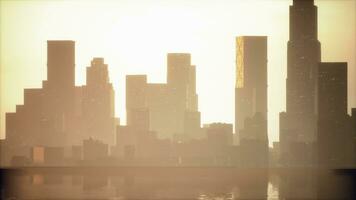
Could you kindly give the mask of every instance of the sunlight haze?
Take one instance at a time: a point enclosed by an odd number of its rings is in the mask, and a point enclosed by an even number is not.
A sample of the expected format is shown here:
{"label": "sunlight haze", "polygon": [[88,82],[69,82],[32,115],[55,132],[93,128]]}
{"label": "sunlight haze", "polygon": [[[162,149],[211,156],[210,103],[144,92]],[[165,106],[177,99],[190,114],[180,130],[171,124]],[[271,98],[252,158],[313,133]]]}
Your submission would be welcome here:
{"label": "sunlight haze", "polygon": [[[199,109],[201,113],[202,123],[221,122],[234,123],[235,53],[235,37],[246,35],[268,36],[268,106],[269,142],[278,141],[278,114],[285,109],[285,89],[287,46],[289,27],[289,6],[293,2],[286,0],[261,0],[251,1],[243,0],[219,1],[207,0],[183,1],[179,0],[121,1],[0,1],[0,21],[1,113],[1,129],[0,138],[5,138],[5,112],[14,112],[17,104],[23,104],[23,88],[39,88],[46,77],[46,40],[74,40],[76,51],[76,85],[85,85],[85,68],[89,65],[93,57],[103,57],[110,70],[110,80],[114,85],[116,97],[116,116],[120,118],[121,124],[125,124],[125,76],[129,74],[148,74],[148,82],[166,82],[166,54],[173,52],[182,52],[191,53],[192,63],[197,68],[197,92],[199,96]],[[319,27],[319,39],[322,49],[322,61],[348,62],[349,72],[349,109],[356,106],[356,43],[355,36],[356,18],[355,14],[356,0],[315,0],[318,7]]]}

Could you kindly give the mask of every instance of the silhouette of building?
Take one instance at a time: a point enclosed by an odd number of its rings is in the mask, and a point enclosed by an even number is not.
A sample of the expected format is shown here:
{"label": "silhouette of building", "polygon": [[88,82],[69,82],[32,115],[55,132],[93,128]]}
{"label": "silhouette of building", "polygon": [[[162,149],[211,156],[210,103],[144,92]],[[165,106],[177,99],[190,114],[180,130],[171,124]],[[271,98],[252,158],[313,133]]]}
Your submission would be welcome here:
{"label": "silhouette of building", "polygon": [[4,149],[5,141],[4,139],[0,139],[0,167],[3,167],[4,163],[3,162],[3,158],[5,157],[5,153]]}
{"label": "silhouette of building", "polygon": [[[6,144],[5,148],[6,154],[4,161],[8,165],[13,157],[19,160],[30,160],[32,152],[32,148],[38,146],[43,146],[47,148],[62,148],[68,146],[81,144],[83,139],[89,135],[112,143],[115,143],[115,130],[118,120],[114,118],[114,92],[108,78],[108,70],[102,58],[94,58],[92,62],[92,66],[87,68],[87,86],[81,87],[76,87],[74,79],[75,75],[75,45],[74,41],[65,41],[56,40],[47,42],[47,80],[43,82],[43,88],[33,88],[24,90],[24,105],[16,105],[16,112],[12,113],[6,113]],[[64,159],[56,159],[55,163]],[[13,161],[18,163],[23,161]]]}
{"label": "silhouette of building", "polygon": [[74,41],[47,41],[47,81],[43,81],[43,89],[25,89],[24,94],[24,105],[16,105],[16,113],[6,113],[6,138],[7,142],[6,149],[6,163],[8,163],[13,156],[24,156],[29,159],[32,146],[64,146],[67,141],[67,137],[71,134],[69,125],[74,116],[75,96],[74,73],[75,62],[74,61],[75,56],[74,49]]}
{"label": "silhouette of building", "polygon": [[109,155],[109,151],[108,144],[106,144],[101,141],[90,138],[89,139],[83,140],[83,159],[86,161],[99,161],[104,159],[108,157]]}
{"label": "silhouette of building", "polygon": [[198,98],[196,92],[195,67],[190,64],[190,54],[170,53],[167,57],[168,61],[167,76],[167,84],[147,83],[147,79],[146,75],[128,75],[126,78],[126,99],[127,121],[127,125],[155,132],[160,139],[188,140],[197,137],[201,136],[200,121],[200,112],[197,111],[198,105]]}
{"label": "silhouette of building", "polygon": [[242,155],[242,163],[258,164],[256,163],[267,165],[268,163],[268,146],[267,123],[267,37],[263,36],[244,36],[236,38],[236,77],[235,100],[235,132],[238,134],[238,138],[241,149],[247,155]]}
{"label": "silhouette of building", "polygon": [[115,116],[115,100],[113,86],[109,81],[109,77],[108,66],[104,62],[104,58],[94,58],[91,62],[91,66],[87,68],[87,77],[86,84],[83,88],[82,111],[83,121],[83,128],[84,138],[88,138],[91,137],[102,141],[108,144],[114,144],[115,142],[116,127],[117,123]]}
{"label": "silhouette of building", "polygon": [[[200,114],[198,111],[198,97],[196,93],[196,70],[195,66],[191,65],[191,58],[190,54],[184,53],[169,53],[167,56],[167,85],[169,102],[168,104],[168,108],[171,112],[170,116],[171,116],[172,123],[169,131],[171,136],[176,140],[182,140],[182,141],[191,139],[194,135],[196,129],[200,128]],[[185,118],[191,118],[194,114],[196,124],[184,125]]]}
{"label": "silhouette of building", "polygon": [[205,125],[206,135],[208,140],[212,147],[213,146],[220,146],[220,147],[224,146],[226,146],[224,147],[233,145],[233,126],[232,124],[220,123],[213,123],[206,126]]}
{"label": "silhouette of building", "polygon": [[150,121],[149,120],[149,111],[147,103],[147,79],[146,75],[126,75],[126,101],[127,123],[128,126],[132,126],[138,129],[149,130]]}
{"label": "silhouette of building", "polygon": [[353,130],[353,135],[354,149],[353,153],[354,157],[354,164],[356,167],[356,108],[352,108],[352,117],[351,117],[353,128],[352,126]]}
{"label": "silhouette of building", "polygon": [[351,166],[353,163],[352,152],[353,154],[353,140],[351,118],[347,112],[347,63],[320,63],[318,69],[318,84],[317,95],[318,115],[317,128],[318,163],[320,166],[335,167],[342,167]]}
{"label": "silhouette of building", "polygon": [[64,148],[62,147],[45,147],[44,150],[44,163],[47,165],[54,166],[65,165],[64,158]]}
{"label": "silhouette of building", "polygon": [[290,26],[288,48],[286,91],[287,95],[286,102],[286,112],[280,113],[280,131],[281,153],[281,161],[286,164],[311,164],[314,159],[314,154],[312,150],[316,140],[316,107],[315,102],[317,75],[317,66],[321,59],[321,48],[318,40],[317,13],[317,8],[314,4],[314,0],[293,0],[293,4],[290,8]]}

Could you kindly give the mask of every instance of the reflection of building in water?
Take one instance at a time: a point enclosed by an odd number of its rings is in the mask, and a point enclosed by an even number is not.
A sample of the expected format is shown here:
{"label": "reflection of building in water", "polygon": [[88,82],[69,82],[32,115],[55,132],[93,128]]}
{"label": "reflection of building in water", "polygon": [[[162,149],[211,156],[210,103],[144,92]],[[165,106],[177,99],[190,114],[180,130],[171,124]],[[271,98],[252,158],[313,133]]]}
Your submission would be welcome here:
{"label": "reflection of building in water", "polygon": [[279,180],[280,178],[279,187],[279,198],[282,199],[316,199],[317,191],[317,182],[316,171],[312,169],[286,169],[279,172]]}
{"label": "reflection of building in water", "polygon": [[317,101],[318,109],[317,134],[318,164],[323,167],[327,166],[332,168],[349,167],[353,164],[353,155],[354,146],[352,128],[352,120],[347,111],[348,106],[347,101],[347,63],[320,63],[318,69]]}
{"label": "reflection of building in water", "polygon": [[261,36],[244,36],[236,38],[236,73],[235,104],[235,130],[238,136],[241,152],[241,163],[247,166],[255,165],[262,166],[268,166],[268,145],[267,122],[267,37]]}
{"label": "reflection of building in water", "polygon": [[[345,174],[326,170],[312,169],[269,170],[261,169],[205,168],[176,168],[172,167],[162,168],[145,167],[141,168],[90,167],[78,168],[39,168],[25,169],[19,173],[12,171],[7,171],[6,176],[11,183],[0,185],[0,189],[4,189],[2,195],[6,197],[15,197],[19,199],[108,199],[112,198],[129,199],[198,199],[237,199],[310,199],[353,199],[352,187],[349,177]],[[268,184],[272,184],[278,190],[271,193],[267,193]],[[275,197],[278,192],[278,198]]]}

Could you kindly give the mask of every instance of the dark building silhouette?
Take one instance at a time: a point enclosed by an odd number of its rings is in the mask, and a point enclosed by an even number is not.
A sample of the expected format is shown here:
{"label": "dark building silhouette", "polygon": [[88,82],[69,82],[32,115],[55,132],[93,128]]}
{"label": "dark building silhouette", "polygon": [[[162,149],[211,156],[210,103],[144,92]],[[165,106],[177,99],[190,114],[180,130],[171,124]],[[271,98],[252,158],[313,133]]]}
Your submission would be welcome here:
{"label": "dark building silhouette", "polygon": [[321,48],[318,40],[317,13],[317,8],[314,4],[314,0],[293,0],[293,4],[290,8],[290,38],[288,44],[288,55],[286,87],[287,96],[286,101],[286,112],[280,113],[280,131],[281,153],[281,161],[286,164],[311,164],[314,156],[312,151],[316,138],[316,106],[315,102],[317,75],[317,66],[321,59]]}
{"label": "dark building silhouette", "polygon": [[5,153],[4,148],[5,140],[1,139],[0,140],[0,166],[1,168],[4,164],[3,163],[3,158],[5,157]]}
{"label": "dark building silhouette", "polygon": [[237,133],[242,153],[242,163],[249,163],[249,165],[257,164],[261,164],[265,166],[268,164],[268,146],[267,123],[267,37],[263,36],[243,36],[241,37],[237,37],[236,44],[236,62],[237,68],[236,73],[235,104],[235,132]]}
{"label": "dark building silhouette", "polygon": [[318,164],[323,167],[342,167],[351,166],[353,161],[353,142],[351,118],[347,112],[347,63],[320,63],[318,69],[318,82],[317,95],[318,115],[317,128]]}
{"label": "dark building silhouette", "polygon": [[116,125],[118,125],[118,121],[115,117],[115,100],[113,86],[109,81],[109,77],[108,66],[104,62],[104,58],[94,58],[91,62],[91,66],[87,68],[87,77],[86,84],[83,88],[82,108],[83,124],[83,130],[84,138],[88,138],[91,137],[102,141],[107,144],[115,144],[115,134]]}
{"label": "dark building silhouette", "polygon": [[354,158],[354,165],[356,165],[356,108],[352,108],[352,114],[351,121],[353,122],[351,122],[353,126],[352,129],[353,127],[353,137],[354,149],[353,153],[354,157],[353,160]]}
{"label": "dark building silhouette", "polygon": [[102,141],[89,138],[90,139],[83,140],[83,159],[86,161],[98,161],[97,164],[100,164],[100,160],[102,160],[108,157],[109,153],[109,151],[108,144],[103,143]]}

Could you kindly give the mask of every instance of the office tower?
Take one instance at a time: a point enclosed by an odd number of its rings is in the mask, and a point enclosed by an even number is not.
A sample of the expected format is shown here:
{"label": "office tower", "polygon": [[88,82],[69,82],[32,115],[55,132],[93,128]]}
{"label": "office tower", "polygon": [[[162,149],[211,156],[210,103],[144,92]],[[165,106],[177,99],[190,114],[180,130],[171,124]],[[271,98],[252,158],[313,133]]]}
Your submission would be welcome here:
{"label": "office tower", "polygon": [[49,86],[55,87],[56,89],[60,89],[64,90],[69,87],[74,87],[75,83],[75,41],[47,41],[47,78]]}
{"label": "office tower", "polygon": [[74,109],[75,81],[75,41],[57,40],[53,41],[47,41],[47,81],[44,82],[44,87],[47,91],[48,98],[50,99],[47,108],[48,112],[52,112],[56,109],[56,112],[70,112]]}
{"label": "office tower", "polygon": [[112,85],[109,80],[109,76],[108,67],[104,62],[104,58],[94,58],[91,62],[91,66],[87,68],[87,73],[86,86],[83,86],[82,102],[83,130],[83,138],[92,138],[100,140],[107,144],[115,144],[115,139],[116,132],[115,130],[116,126],[115,119],[115,109],[114,105],[115,103],[114,90]]}
{"label": "office tower", "polygon": [[344,167],[352,165],[353,141],[351,119],[347,112],[347,63],[320,63],[318,67],[317,98],[318,111],[317,130],[318,161],[319,166],[336,167]]}
{"label": "office tower", "polygon": [[237,67],[236,74],[235,103],[235,130],[238,135],[238,137],[241,149],[241,164],[252,166],[252,165],[267,166],[268,164],[268,146],[267,123],[267,37],[263,36],[244,36],[236,38],[236,63]]}
{"label": "office tower", "polygon": [[201,133],[200,126],[200,112],[198,112],[198,97],[196,93],[196,67],[191,65],[190,54],[172,53],[167,55],[167,84],[157,83],[147,83],[147,79],[146,75],[128,75],[126,78],[126,99],[127,121],[127,125],[148,131],[155,132],[159,139],[164,139],[187,140],[194,138]]}
{"label": "office tower", "polygon": [[8,165],[12,158],[18,158],[22,157],[26,159],[30,159],[30,149],[34,146],[40,145],[45,146],[62,146],[68,143],[67,136],[71,134],[71,127],[69,124],[73,121],[75,100],[74,70],[75,64],[74,41],[47,41],[47,81],[43,81],[43,88],[33,88],[24,90],[24,105],[16,105],[16,112],[6,114],[6,156],[5,161]]}
{"label": "office tower", "polygon": [[157,137],[161,139],[172,139],[172,133],[171,133],[174,122],[172,120],[172,112],[169,108],[170,104],[168,93],[168,89],[167,84],[157,83],[149,83],[147,86],[147,102],[149,110],[150,130],[156,132]]}
{"label": "office tower", "polygon": [[290,37],[288,42],[286,92],[286,112],[280,114],[280,131],[281,153],[281,161],[287,164],[312,164],[314,155],[312,149],[316,139],[316,107],[315,102],[317,75],[317,66],[321,58],[320,42],[318,41],[317,18],[317,8],[314,4],[314,0],[293,0],[293,4],[290,8]]}
{"label": "office tower", "polygon": [[[236,76],[235,99],[235,131],[238,135],[240,131],[244,129],[244,123],[247,118],[252,118],[256,113],[260,113],[263,118],[267,119],[267,37],[263,36],[244,36],[236,38]],[[241,140],[244,137],[240,134],[239,136]],[[267,128],[264,132],[267,134]]]}
{"label": "office tower", "polygon": [[167,56],[167,85],[171,91],[171,95],[173,95],[173,100],[176,101],[178,107],[176,108],[179,109],[193,111],[198,111],[198,96],[196,93],[196,66],[191,65],[191,55],[187,53],[168,53]]}
{"label": "office tower", "polygon": [[149,110],[147,104],[147,79],[146,75],[126,75],[126,101],[127,123],[128,126],[133,126],[139,129],[145,130],[149,131]]}
{"label": "office tower", "polygon": [[170,105],[168,106],[171,111],[172,109],[172,116],[174,117],[172,126],[171,131],[174,136],[175,140],[182,140],[189,139],[190,136],[185,134],[187,132],[193,132],[193,130],[185,130],[184,121],[187,112],[197,112],[198,104],[198,97],[196,93],[196,80],[195,76],[196,70],[195,66],[191,66],[191,58],[190,54],[184,53],[169,53],[167,56],[167,81],[168,93]]}

